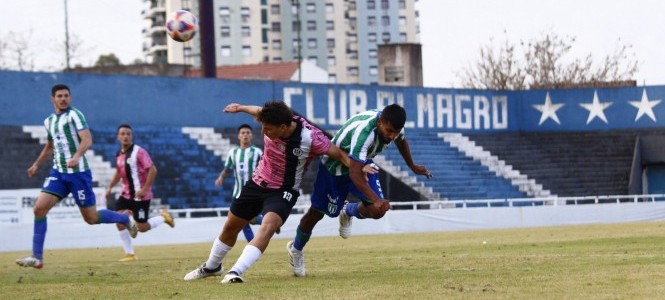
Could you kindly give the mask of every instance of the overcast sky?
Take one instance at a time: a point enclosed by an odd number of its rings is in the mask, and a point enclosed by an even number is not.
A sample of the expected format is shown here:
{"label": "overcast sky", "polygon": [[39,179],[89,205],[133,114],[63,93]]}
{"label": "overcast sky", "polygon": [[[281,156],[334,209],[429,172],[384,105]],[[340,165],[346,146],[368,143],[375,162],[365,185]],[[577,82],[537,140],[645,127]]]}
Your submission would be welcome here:
{"label": "overcast sky", "polygon": [[[631,45],[639,63],[639,71],[635,78],[639,84],[656,85],[665,85],[665,0],[651,0],[616,1],[612,0],[499,0],[419,0],[415,6],[419,10],[425,86],[430,87],[460,87],[460,82],[456,75],[463,67],[477,60],[479,47],[489,42],[492,37],[497,41],[508,39],[515,42],[532,39],[547,31],[563,36],[573,36],[577,38],[572,54],[580,57],[590,53],[599,58],[611,53],[619,43]],[[100,54],[114,53],[123,63],[127,64],[142,58],[142,45],[141,30],[144,24],[140,14],[145,2],[141,0],[68,0],[70,35],[78,35],[87,56],[74,59],[73,63],[93,64]],[[64,66],[64,53],[60,45],[64,44],[64,0],[13,0],[3,2],[4,15],[0,20],[0,37],[5,37],[12,31],[16,36],[29,37],[29,49],[38,69],[54,70]]]}

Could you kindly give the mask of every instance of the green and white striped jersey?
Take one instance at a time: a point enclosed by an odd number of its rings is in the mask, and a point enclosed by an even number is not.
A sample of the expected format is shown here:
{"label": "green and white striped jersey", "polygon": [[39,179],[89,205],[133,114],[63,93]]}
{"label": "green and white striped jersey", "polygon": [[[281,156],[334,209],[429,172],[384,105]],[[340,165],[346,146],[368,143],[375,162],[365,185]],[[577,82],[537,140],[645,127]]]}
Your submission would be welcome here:
{"label": "green and white striped jersey", "polygon": [[[380,137],[378,132],[377,121],[380,116],[380,111],[376,110],[369,110],[364,112],[357,114],[346,121],[333,137],[332,142],[344,151],[348,153],[353,159],[363,162],[373,158],[389,146],[390,142],[386,143]],[[344,166],[341,162],[331,159],[327,156],[323,156],[322,161],[326,169],[332,174],[336,176],[345,175],[349,174],[348,167]],[[394,141],[398,142],[405,139],[403,128]]]}
{"label": "green and white striped jersey", "polygon": [[77,109],[70,106],[66,111],[59,114],[54,113],[45,119],[44,124],[48,134],[48,140],[53,143],[53,168],[62,173],[75,173],[90,170],[85,154],[80,158],[78,166],[74,168],[68,168],[66,164],[69,159],[75,154],[80,144],[81,140],[78,134],[80,130],[88,129],[88,124],[83,114]]}
{"label": "green and white striped jersey", "polygon": [[250,179],[263,153],[261,149],[253,145],[249,147],[242,149],[239,147],[232,148],[228,153],[224,168],[233,171],[235,181],[233,193],[233,198],[236,199],[240,194],[242,187],[246,181]]}

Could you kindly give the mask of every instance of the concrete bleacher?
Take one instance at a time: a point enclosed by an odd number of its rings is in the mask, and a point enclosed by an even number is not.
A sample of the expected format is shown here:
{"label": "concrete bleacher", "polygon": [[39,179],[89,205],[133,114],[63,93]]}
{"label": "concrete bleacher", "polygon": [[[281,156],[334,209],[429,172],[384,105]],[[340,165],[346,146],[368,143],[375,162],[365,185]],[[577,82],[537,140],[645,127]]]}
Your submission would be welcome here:
{"label": "concrete bleacher", "polygon": [[[417,180],[430,188],[442,198],[450,200],[507,198],[523,198],[527,196],[509,181],[496,175],[486,167],[475,161],[439,138],[436,132],[428,131],[409,131],[406,135],[409,141],[411,153],[415,163],[426,166],[433,173],[433,178],[427,179],[418,175]],[[396,146],[390,146],[382,155],[404,170],[409,170],[410,175],[414,175],[403,160]]]}
{"label": "concrete bleacher", "polygon": [[32,165],[39,155],[43,147],[39,142],[32,138],[29,133],[24,133],[21,126],[0,125],[0,143],[5,146],[0,149],[0,167],[2,171],[0,174],[0,189],[24,189],[41,187],[45,177],[47,176],[51,165],[51,158],[47,159],[42,165],[35,176],[30,179],[27,175],[27,169]]}
{"label": "concrete bleacher", "polygon": [[616,130],[614,131],[560,132],[480,134],[469,135],[469,138],[485,149],[500,157],[515,168],[535,179],[554,194],[561,196],[614,195],[628,194],[628,185],[636,139],[640,135],[663,133],[663,130]]}

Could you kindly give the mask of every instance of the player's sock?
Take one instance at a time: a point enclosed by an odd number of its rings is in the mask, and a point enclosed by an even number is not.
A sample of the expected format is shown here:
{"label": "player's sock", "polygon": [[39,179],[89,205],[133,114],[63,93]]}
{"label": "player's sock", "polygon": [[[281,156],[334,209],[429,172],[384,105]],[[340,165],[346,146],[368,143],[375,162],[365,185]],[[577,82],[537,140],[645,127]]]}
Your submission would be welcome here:
{"label": "player's sock", "polygon": [[210,254],[205,266],[208,269],[216,269],[221,263],[226,254],[233,248],[229,246],[220,241],[219,238],[215,238]]}
{"label": "player's sock", "polygon": [[302,251],[305,246],[309,240],[311,236],[311,232],[307,233],[301,230],[300,224],[297,228],[296,237],[295,236],[293,247],[297,250]]}
{"label": "player's sock", "polygon": [[150,226],[150,230],[151,229],[155,228],[165,223],[165,218],[162,216],[155,216],[153,217],[148,219],[147,221]]}
{"label": "player's sock", "polygon": [[346,206],[346,213],[347,215],[355,217],[359,219],[364,219],[365,217],[361,215],[358,209],[358,207],[360,204],[360,202],[356,202],[352,203],[348,203]]}
{"label": "player's sock", "polygon": [[247,223],[242,229],[244,235],[248,242],[250,242],[254,237],[254,235],[250,225],[248,224]]}
{"label": "player's sock", "polygon": [[264,215],[260,214],[255,218],[255,223],[253,224],[257,225],[261,225],[262,224],[263,216]]}
{"label": "player's sock", "polygon": [[247,245],[234,265],[230,270],[230,272],[234,272],[238,275],[241,275],[255,263],[261,257],[262,253],[258,248],[252,245]]}
{"label": "player's sock", "polygon": [[129,223],[129,219],[128,215],[116,212],[106,209],[102,209],[97,211],[98,213],[98,224],[103,223],[116,223],[125,224]]}
{"label": "player's sock", "polygon": [[123,249],[124,250],[126,254],[134,254],[133,246],[132,243],[132,239],[128,230],[124,229],[118,232],[122,243]]}
{"label": "player's sock", "polygon": [[43,253],[45,237],[47,229],[47,217],[35,217],[34,221],[33,236],[33,254],[38,260],[43,260]]}

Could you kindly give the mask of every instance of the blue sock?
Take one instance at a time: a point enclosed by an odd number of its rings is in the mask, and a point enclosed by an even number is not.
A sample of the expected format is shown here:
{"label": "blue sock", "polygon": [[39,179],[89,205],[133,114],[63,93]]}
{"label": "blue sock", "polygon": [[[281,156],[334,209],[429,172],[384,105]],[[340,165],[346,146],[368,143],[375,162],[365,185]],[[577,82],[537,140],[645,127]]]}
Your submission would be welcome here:
{"label": "blue sock", "polygon": [[33,235],[33,255],[40,260],[44,259],[43,258],[43,253],[45,237],[47,229],[47,217],[40,218],[36,216],[34,222]]}
{"label": "blue sock", "polygon": [[129,223],[129,218],[127,215],[106,209],[100,209],[102,210],[98,210],[98,224],[105,223],[116,223],[125,224]]}
{"label": "blue sock", "polygon": [[358,206],[362,203],[358,202],[353,202],[355,203],[350,203],[346,205],[346,211],[347,215],[355,217],[359,219],[364,219],[365,217],[361,215],[358,209]]}
{"label": "blue sock", "polygon": [[257,215],[255,222],[256,225],[260,225],[261,224],[263,219],[263,215],[262,214],[258,214],[260,215]]}
{"label": "blue sock", "polygon": [[250,242],[254,237],[254,235],[250,225],[248,224],[242,228],[243,233],[248,242]]}
{"label": "blue sock", "polygon": [[305,246],[309,240],[311,236],[311,232],[307,233],[302,231],[300,226],[298,226],[293,246],[296,250],[302,251]]}

